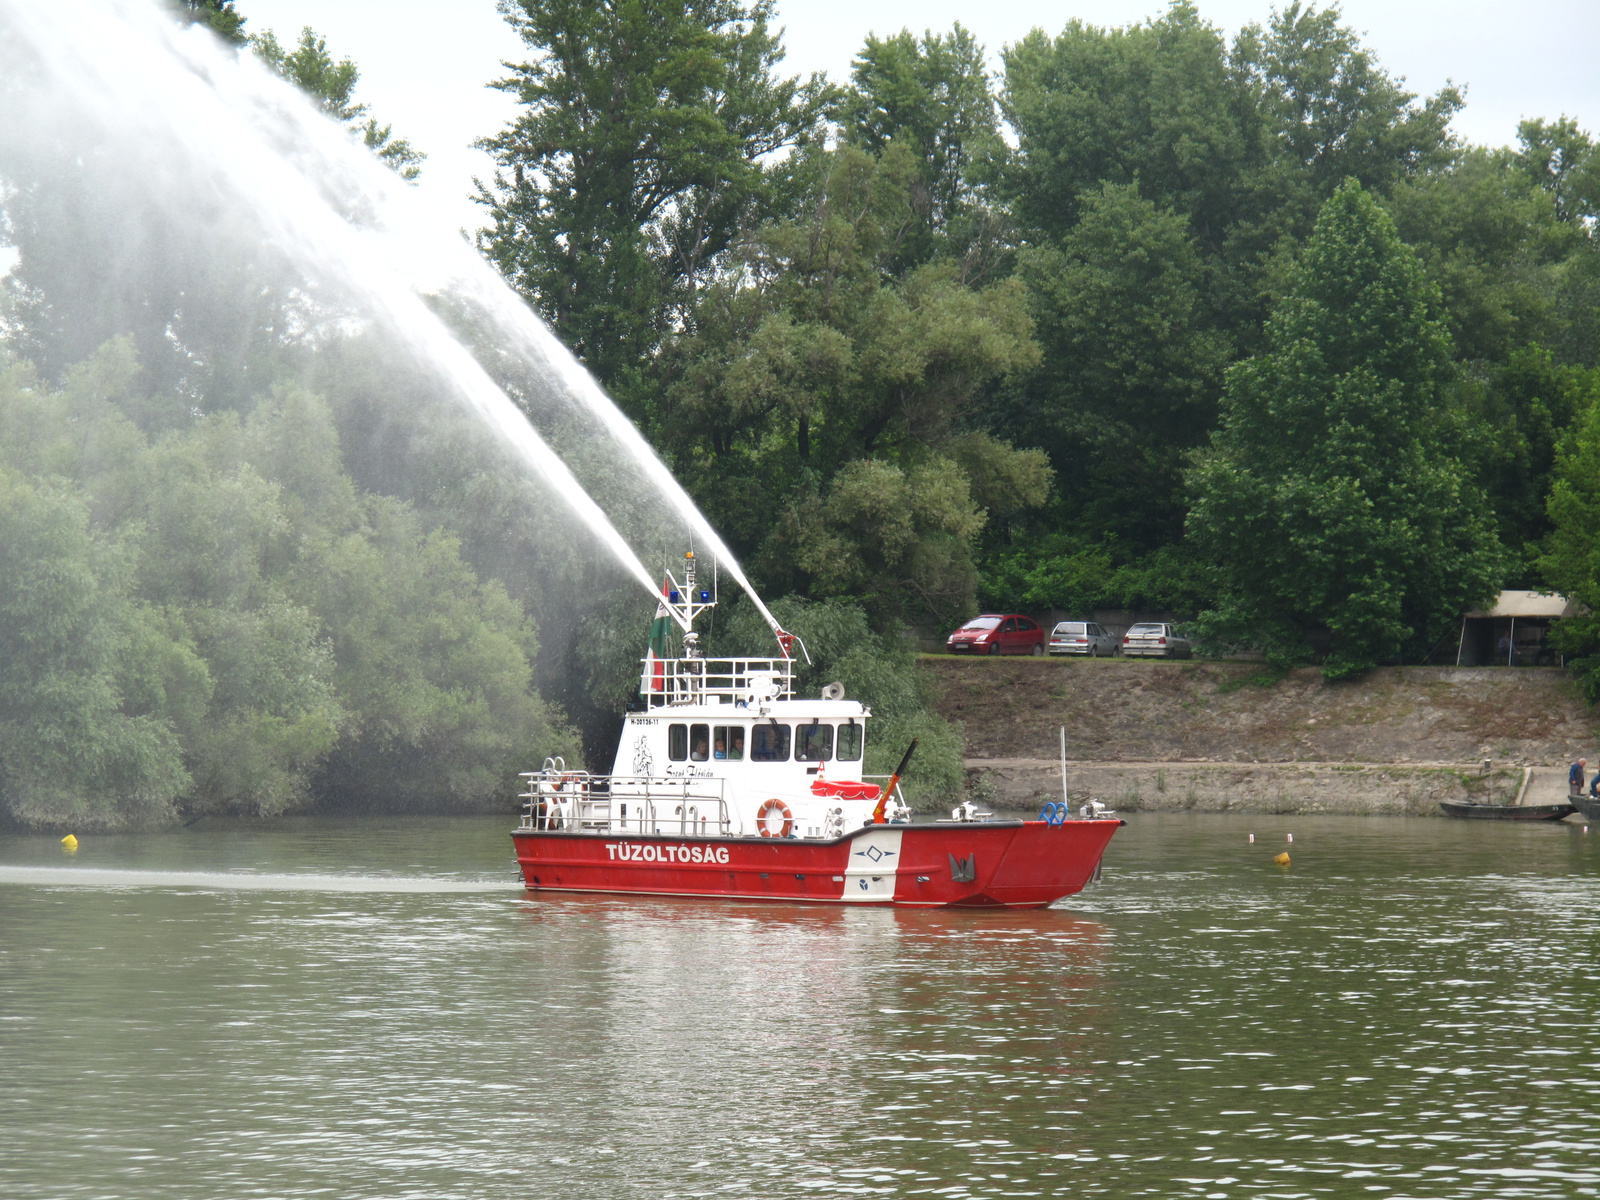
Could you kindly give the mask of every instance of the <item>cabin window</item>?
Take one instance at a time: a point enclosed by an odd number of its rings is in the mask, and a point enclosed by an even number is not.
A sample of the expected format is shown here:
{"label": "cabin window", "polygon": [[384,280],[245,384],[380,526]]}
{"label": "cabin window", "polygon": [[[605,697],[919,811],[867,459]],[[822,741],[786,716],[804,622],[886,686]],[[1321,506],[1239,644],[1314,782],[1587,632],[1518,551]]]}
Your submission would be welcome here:
{"label": "cabin window", "polygon": [[833,743],[833,726],[829,724],[816,723],[809,725],[800,725],[796,727],[796,737],[795,758],[800,761],[823,762],[832,759]]}
{"label": "cabin window", "polygon": [[684,724],[671,724],[668,728],[668,758],[672,761],[685,761],[688,756],[688,726]]}
{"label": "cabin window", "polygon": [[741,726],[718,726],[713,728],[713,757],[718,760],[743,761],[744,755],[745,729]]}
{"label": "cabin window", "polygon": [[838,726],[837,757],[839,761],[858,761],[862,754],[864,726],[859,724],[850,724]]}
{"label": "cabin window", "polygon": [[783,762],[789,760],[791,729],[787,724],[759,724],[752,727],[751,734],[751,760],[758,762]]}
{"label": "cabin window", "polygon": [[700,762],[708,761],[710,755],[710,740],[709,725],[695,724],[689,727],[689,756],[691,761]]}

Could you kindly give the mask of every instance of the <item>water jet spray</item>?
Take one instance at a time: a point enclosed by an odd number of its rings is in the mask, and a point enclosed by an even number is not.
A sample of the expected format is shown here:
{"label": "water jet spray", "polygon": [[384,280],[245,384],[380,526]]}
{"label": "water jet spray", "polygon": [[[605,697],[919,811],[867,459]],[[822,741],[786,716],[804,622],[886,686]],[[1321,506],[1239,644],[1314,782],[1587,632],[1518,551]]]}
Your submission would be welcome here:
{"label": "water jet spray", "polygon": [[[54,91],[62,92],[75,117],[108,134],[138,138],[167,155],[159,183],[184,194],[169,197],[177,209],[197,180],[259,222],[265,241],[313,278],[331,276],[449,383],[453,395],[503,439],[640,585],[657,597],[657,585],[616,526],[530,420],[425,300],[429,294],[469,299],[509,347],[559,391],[543,401],[565,403],[599,427],[653,494],[734,577],[788,651],[789,640],[717,533],[629,420],[527,305],[415,190],[408,187],[310,100],[255,59],[226,46],[201,26],[180,27],[151,0],[58,0],[48,5],[0,0],[0,38],[30,51]],[[39,112],[54,114],[63,97],[52,94]]]}

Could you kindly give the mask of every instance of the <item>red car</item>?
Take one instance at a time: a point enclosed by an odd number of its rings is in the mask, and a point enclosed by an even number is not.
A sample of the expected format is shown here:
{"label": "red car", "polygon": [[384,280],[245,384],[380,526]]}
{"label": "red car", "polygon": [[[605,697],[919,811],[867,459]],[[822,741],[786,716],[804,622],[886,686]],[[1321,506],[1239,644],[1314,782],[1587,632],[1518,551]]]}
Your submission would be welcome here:
{"label": "red car", "polygon": [[1040,625],[1029,617],[1018,614],[983,614],[969,621],[949,636],[946,646],[951,653],[1044,655],[1045,634]]}

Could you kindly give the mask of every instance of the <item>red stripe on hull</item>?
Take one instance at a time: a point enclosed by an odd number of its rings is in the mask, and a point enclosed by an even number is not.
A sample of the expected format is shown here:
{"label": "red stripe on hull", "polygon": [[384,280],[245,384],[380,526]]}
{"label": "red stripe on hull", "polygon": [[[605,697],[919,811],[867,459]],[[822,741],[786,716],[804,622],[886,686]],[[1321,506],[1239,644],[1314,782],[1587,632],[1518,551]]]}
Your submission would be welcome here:
{"label": "red stripe on hull", "polygon": [[1050,824],[1042,822],[983,822],[868,827],[832,841],[756,838],[688,838],[654,835],[518,830],[512,834],[526,885],[535,890],[887,906],[1039,908],[1078,891],[1090,880],[1120,820],[1110,818]]}

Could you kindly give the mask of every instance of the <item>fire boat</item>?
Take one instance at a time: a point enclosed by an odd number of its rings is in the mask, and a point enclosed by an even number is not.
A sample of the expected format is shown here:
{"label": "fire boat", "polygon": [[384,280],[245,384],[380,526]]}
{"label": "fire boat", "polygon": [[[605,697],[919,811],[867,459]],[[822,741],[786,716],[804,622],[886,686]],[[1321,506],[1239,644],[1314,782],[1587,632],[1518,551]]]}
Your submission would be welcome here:
{"label": "fire boat", "polygon": [[[557,758],[522,776],[528,783],[521,822],[512,835],[525,886],[534,892],[569,892],[925,908],[1040,908],[1079,891],[1097,874],[1105,848],[1122,821],[1091,807],[1073,816],[1065,803],[1048,804],[1038,821],[997,818],[964,803],[948,819],[914,822],[899,781],[917,744],[912,742],[894,775],[863,775],[870,710],[834,682],[812,699],[795,696],[795,653],[807,654],[802,641],[769,618],[779,653],[773,658],[707,658],[700,648],[694,620],[716,603],[714,590],[696,590],[694,555],[689,553],[681,583],[668,570],[641,679],[640,701],[627,713],[611,774],[569,769]],[[680,652],[669,657],[666,635],[675,621],[681,631]]]}

